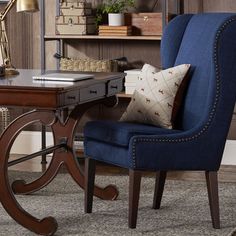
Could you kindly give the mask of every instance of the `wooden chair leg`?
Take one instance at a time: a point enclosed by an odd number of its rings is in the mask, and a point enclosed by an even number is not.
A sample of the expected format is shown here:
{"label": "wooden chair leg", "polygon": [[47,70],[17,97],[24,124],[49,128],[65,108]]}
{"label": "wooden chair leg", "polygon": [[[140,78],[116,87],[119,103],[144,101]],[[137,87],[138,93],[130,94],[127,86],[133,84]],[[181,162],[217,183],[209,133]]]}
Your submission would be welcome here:
{"label": "wooden chair leg", "polygon": [[92,211],[93,200],[94,188],[95,173],[96,165],[96,161],[90,158],[85,158],[85,189],[84,187],[85,193],[85,198],[84,207],[85,213],[91,213]]}
{"label": "wooden chair leg", "polygon": [[129,228],[136,228],[137,219],[138,209],[139,202],[140,188],[142,173],[143,172],[139,171],[131,170],[130,168],[129,173],[129,222],[128,220]]}
{"label": "wooden chair leg", "polygon": [[154,194],[153,205],[153,209],[159,209],[161,204],[162,197],[164,189],[165,182],[167,173],[166,171],[160,171],[156,173],[156,178]]}
{"label": "wooden chair leg", "polygon": [[220,229],[220,222],[219,205],[218,186],[217,172],[211,171],[206,171],[205,173],[206,177],[206,181],[207,185],[209,202],[211,215],[212,220],[213,228],[218,229]]}

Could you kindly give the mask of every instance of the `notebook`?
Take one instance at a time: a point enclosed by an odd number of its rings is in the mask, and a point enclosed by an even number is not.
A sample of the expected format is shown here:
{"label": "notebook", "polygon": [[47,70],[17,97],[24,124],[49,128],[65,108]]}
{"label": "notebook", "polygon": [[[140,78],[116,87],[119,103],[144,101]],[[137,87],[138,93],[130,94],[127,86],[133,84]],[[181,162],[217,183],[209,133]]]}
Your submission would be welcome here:
{"label": "notebook", "polygon": [[71,73],[49,73],[41,75],[33,76],[33,80],[53,81],[58,82],[65,82],[65,81],[69,82],[73,82],[87,79],[94,78],[94,76],[93,74],[89,74]]}

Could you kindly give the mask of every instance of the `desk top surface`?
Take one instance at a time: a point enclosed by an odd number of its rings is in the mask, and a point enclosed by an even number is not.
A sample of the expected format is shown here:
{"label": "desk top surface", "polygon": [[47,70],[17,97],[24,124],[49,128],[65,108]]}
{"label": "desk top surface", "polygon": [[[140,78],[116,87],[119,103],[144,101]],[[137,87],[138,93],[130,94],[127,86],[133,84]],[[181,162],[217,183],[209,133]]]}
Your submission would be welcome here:
{"label": "desk top surface", "polygon": [[[43,81],[34,81],[32,77],[38,75],[42,74],[40,70],[19,70],[20,74],[19,75],[0,79],[0,106],[19,106],[23,107],[46,108],[53,109],[71,106],[88,102],[115,95],[121,91],[123,87],[123,83],[122,82],[125,75],[124,73],[88,73],[90,74],[94,74],[94,78],[66,84],[61,82],[52,82],[48,83]],[[55,72],[54,70],[49,72]]]}
{"label": "desk top surface", "polygon": [[[125,74],[124,73],[114,72],[109,73],[99,72],[78,72],[81,73],[90,74],[94,74],[94,78],[75,82],[69,82],[65,83],[61,82],[45,81],[35,81],[33,80],[33,76],[44,74],[46,72],[44,72],[40,70],[34,70],[20,69],[22,70],[18,70],[20,75],[5,77],[0,77],[0,90],[3,89],[11,89],[34,90],[54,90],[59,91],[64,90],[68,90],[85,87],[94,84],[99,83],[103,81],[105,82],[108,81],[115,79],[119,79],[124,78]],[[59,71],[46,71],[49,72],[55,72],[59,73],[61,72]],[[60,73],[72,73],[74,72],[67,72],[64,71]]]}

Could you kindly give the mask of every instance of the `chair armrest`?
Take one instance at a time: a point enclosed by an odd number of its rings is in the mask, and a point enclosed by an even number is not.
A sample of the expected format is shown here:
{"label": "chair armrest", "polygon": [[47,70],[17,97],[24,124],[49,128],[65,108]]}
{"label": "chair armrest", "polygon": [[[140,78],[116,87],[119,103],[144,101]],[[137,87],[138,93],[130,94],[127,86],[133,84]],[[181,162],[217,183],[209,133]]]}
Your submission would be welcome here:
{"label": "chair armrest", "polygon": [[207,129],[203,129],[195,130],[197,129],[194,129],[190,130],[181,132],[168,134],[154,135],[137,135],[132,137],[130,141],[130,145],[132,143],[141,142],[145,142],[164,143],[178,143],[191,141],[199,138],[206,130]]}
{"label": "chair armrest", "polygon": [[218,170],[219,168],[224,148],[224,145],[217,145],[213,137],[210,136],[206,129],[192,129],[194,130],[185,131],[181,133],[161,135],[140,135],[132,137],[129,144],[130,167],[135,169],[158,170]]}

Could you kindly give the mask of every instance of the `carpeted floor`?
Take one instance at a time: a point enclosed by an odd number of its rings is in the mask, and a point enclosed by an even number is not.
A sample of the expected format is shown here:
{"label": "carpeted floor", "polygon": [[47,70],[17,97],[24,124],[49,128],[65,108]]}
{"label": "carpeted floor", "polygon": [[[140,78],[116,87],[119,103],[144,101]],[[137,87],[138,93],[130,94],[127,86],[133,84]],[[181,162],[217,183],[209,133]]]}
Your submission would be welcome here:
{"label": "carpeted floor", "polygon": [[[143,178],[142,183],[141,195],[137,229],[133,230],[128,229],[127,222],[128,177],[124,176],[98,176],[96,182],[102,185],[110,183],[117,185],[119,189],[120,193],[119,197],[117,201],[104,201],[94,198],[94,209],[92,214],[83,214],[83,200],[84,196],[83,192],[73,181],[68,174],[60,174],[48,187],[33,195],[29,196],[18,196],[17,198],[20,204],[29,212],[40,218],[51,215],[57,219],[59,227],[56,236],[94,235],[105,236],[153,235],[158,236],[187,236],[191,235],[202,236],[226,236],[233,235],[233,229],[236,228],[236,184],[221,183],[219,187],[221,214],[221,221],[222,229],[216,230],[212,228],[209,210],[207,194],[205,183],[198,182],[176,181],[167,181],[161,209],[157,210],[151,209],[154,185],[154,179],[150,178]],[[13,236],[18,235],[25,236],[35,235],[14,222],[6,213],[4,209],[0,206],[0,236]],[[10,172],[10,178],[15,179],[23,176],[21,172]],[[24,178],[29,180],[37,175],[34,173],[24,173]]]}

